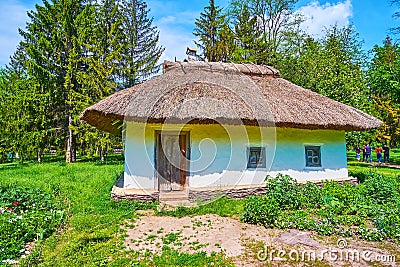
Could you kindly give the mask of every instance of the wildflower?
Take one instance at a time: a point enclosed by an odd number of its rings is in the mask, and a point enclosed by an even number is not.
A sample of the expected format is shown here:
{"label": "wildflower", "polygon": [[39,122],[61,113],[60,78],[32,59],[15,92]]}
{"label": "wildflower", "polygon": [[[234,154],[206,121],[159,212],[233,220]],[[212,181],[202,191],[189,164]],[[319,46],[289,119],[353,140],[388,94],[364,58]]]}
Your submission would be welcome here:
{"label": "wildflower", "polygon": [[12,212],[13,210],[10,206],[7,210],[8,212]]}
{"label": "wildflower", "polygon": [[15,260],[9,259],[5,259],[7,260],[2,260],[2,263],[13,264],[17,264],[20,262]]}
{"label": "wildflower", "polygon": [[3,214],[5,210],[3,209],[5,208],[0,207],[0,214]]}
{"label": "wildflower", "polygon": [[13,202],[14,207],[15,206],[18,206],[19,202],[17,201]]}

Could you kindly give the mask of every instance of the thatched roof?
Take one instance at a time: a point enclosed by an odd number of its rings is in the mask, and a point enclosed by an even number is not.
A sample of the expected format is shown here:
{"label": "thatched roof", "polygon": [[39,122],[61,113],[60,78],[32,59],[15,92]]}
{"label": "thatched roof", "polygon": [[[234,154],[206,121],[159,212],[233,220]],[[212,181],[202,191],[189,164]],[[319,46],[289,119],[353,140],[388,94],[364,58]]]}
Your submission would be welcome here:
{"label": "thatched roof", "polygon": [[306,89],[300,87],[280,77],[278,71],[272,67],[252,64],[241,64],[210,62],[166,62],[164,64],[164,73],[141,84],[117,92],[85,110],[81,115],[81,119],[102,130],[116,134],[120,132],[120,126],[124,119],[142,122],[175,123],[217,123],[256,125],[311,129],[362,130],[372,129],[381,126],[381,121],[361,111]]}

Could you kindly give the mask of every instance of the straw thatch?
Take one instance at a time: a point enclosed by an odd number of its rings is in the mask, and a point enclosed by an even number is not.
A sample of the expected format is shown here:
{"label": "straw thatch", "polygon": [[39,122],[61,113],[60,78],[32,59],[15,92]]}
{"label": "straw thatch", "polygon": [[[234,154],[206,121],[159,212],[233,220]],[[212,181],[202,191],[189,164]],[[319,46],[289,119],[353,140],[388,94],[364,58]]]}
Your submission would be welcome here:
{"label": "straw thatch", "polygon": [[96,104],[86,109],[81,115],[81,119],[98,128],[115,134],[120,132],[120,126],[124,119],[141,122],[166,123],[219,123],[270,126],[311,129],[364,130],[375,128],[381,125],[381,121],[361,111],[300,87],[280,78],[279,71],[271,67],[252,64],[241,64],[210,62],[165,62],[163,74],[141,84],[118,92],[102,100]]}

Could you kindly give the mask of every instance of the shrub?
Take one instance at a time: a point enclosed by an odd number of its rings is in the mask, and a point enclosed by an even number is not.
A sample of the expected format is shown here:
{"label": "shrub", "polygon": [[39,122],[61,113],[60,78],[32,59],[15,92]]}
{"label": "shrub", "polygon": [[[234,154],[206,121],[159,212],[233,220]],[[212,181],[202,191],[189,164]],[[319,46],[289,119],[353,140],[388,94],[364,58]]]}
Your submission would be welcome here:
{"label": "shrub", "polygon": [[279,206],[283,210],[287,209],[294,210],[301,208],[301,202],[299,196],[299,186],[296,180],[287,175],[278,174],[276,178],[271,178],[268,175],[266,179],[267,195],[272,198],[276,200]]}
{"label": "shrub", "polygon": [[275,222],[281,211],[278,202],[273,198],[269,196],[253,196],[246,199],[244,205],[244,212],[241,218],[243,222],[245,222],[259,225],[263,225],[266,227],[271,227],[275,225]]}
{"label": "shrub", "polygon": [[13,185],[3,186],[0,185],[0,261],[18,258],[27,252],[24,247],[26,243],[45,238],[51,235],[56,228],[60,225],[64,217],[64,212],[55,202],[51,195],[44,192],[38,189]]}
{"label": "shrub", "polygon": [[386,203],[390,202],[394,202],[399,199],[398,185],[396,183],[396,179],[388,177],[384,177],[383,175],[371,172],[368,176],[365,181],[365,195],[370,197],[378,204]]}
{"label": "shrub", "polygon": [[316,208],[320,207],[323,203],[323,196],[321,188],[317,184],[309,182],[305,184],[300,186],[300,199],[301,205],[302,207],[311,208]]}

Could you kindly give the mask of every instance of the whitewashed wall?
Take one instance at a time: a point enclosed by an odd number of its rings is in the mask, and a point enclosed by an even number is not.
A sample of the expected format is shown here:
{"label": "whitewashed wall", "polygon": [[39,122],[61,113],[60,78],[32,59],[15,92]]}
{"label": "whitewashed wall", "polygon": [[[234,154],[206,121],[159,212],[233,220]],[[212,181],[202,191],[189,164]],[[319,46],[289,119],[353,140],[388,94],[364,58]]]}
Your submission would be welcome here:
{"label": "whitewashed wall", "polygon": [[[182,129],[190,132],[190,175],[188,179],[188,187],[201,187],[235,185],[262,184],[267,175],[275,176],[279,173],[287,174],[298,180],[316,180],[340,178],[348,177],[345,141],[345,131],[321,130],[309,130],[285,128],[266,128],[235,126],[205,125],[186,125]],[[126,126],[124,187],[129,188],[152,189],[157,188],[157,182],[154,177],[155,130],[176,130],[182,128],[178,126],[163,126],[159,124],[146,124],[129,122]],[[266,153],[266,168],[247,169],[247,150],[248,146],[264,146]],[[321,146],[321,156],[322,168],[305,168],[305,145],[316,145]]]}

